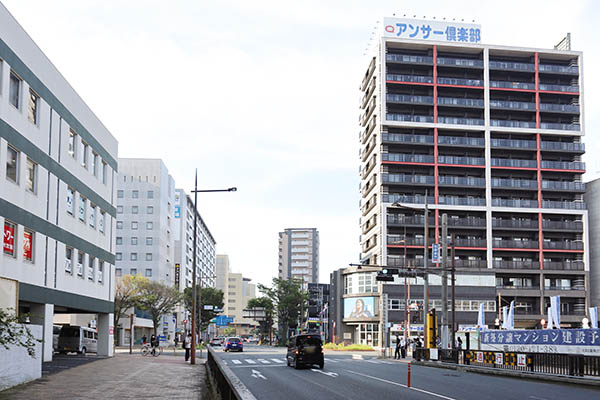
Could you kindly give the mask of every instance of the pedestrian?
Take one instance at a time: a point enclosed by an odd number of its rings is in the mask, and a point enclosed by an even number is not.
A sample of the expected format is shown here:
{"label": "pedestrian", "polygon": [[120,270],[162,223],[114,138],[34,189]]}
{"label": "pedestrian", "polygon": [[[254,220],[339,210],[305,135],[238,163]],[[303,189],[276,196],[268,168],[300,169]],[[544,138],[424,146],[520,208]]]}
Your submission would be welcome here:
{"label": "pedestrian", "polygon": [[461,338],[459,337],[458,336],[457,343],[457,348],[458,350],[462,350],[462,345],[463,343]]}
{"label": "pedestrian", "polygon": [[187,338],[186,336],[184,340],[185,354],[185,359],[186,363],[189,359],[190,357],[191,344],[191,340],[192,336],[191,333],[188,333]]}
{"label": "pedestrian", "polygon": [[404,336],[400,338],[401,355],[403,359],[406,358],[406,341],[404,337]]}
{"label": "pedestrian", "polygon": [[142,338],[142,344],[143,344],[145,345],[147,341],[147,339],[146,335],[143,335]]}
{"label": "pedestrian", "polygon": [[396,335],[396,345],[394,359],[400,359],[400,345],[401,347],[400,339],[399,335]]}
{"label": "pedestrian", "polygon": [[176,334],[174,338],[174,345],[176,349],[178,342],[178,335]]}
{"label": "pedestrian", "polygon": [[417,360],[417,362],[420,358],[420,354],[421,342],[420,336],[415,339],[415,351],[413,351],[413,358]]}

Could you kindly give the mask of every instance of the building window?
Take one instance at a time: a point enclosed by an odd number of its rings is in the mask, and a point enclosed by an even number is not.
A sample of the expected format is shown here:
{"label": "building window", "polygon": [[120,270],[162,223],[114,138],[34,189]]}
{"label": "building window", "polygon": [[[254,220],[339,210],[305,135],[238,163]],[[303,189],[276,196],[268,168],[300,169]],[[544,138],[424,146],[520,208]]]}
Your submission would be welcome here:
{"label": "building window", "polygon": [[124,193],[123,190],[118,190],[117,192],[117,196],[118,198],[122,198],[124,197]]}
{"label": "building window", "polygon": [[118,207],[117,205],[117,214],[123,214],[123,206],[119,205]]}
{"label": "building window", "polygon": [[8,255],[14,257],[16,256],[15,247],[15,240],[17,232],[17,225],[9,221],[5,220],[4,224],[3,243],[3,252]]}
{"label": "building window", "polygon": [[80,195],[79,197],[79,201],[78,214],[80,221],[85,222],[86,212],[86,199],[84,196]]}
{"label": "building window", "polygon": [[117,221],[116,224],[116,229],[118,230],[123,229],[123,221]]}
{"label": "building window", "polygon": [[28,114],[28,118],[33,124],[37,125],[38,121],[39,96],[31,89],[29,91],[29,101]]}
{"label": "building window", "polygon": [[152,245],[153,243],[153,238],[151,237],[146,237],[146,245]]}
{"label": "building window", "polygon": [[122,276],[122,269],[120,268],[116,268],[115,271],[115,276],[120,277]]}
{"label": "building window", "polygon": [[138,206],[132,206],[132,214],[138,214],[139,208]]}
{"label": "building window", "polygon": [[147,194],[147,198],[149,199],[153,199],[154,197],[154,191],[148,191]]}
{"label": "building window", "polygon": [[66,204],[67,212],[72,215],[74,214],[74,198],[75,194],[73,189],[72,189],[68,187],[67,188]]}
{"label": "building window", "polygon": [[132,193],[132,198],[136,199],[139,198],[139,191],[137,190],[133,190]]}
{"label": "building window", "polygon": [[153,257],[152,253],[146,253],[146,261],[152,261],[152,255]]}
{"label": "building window", "polygon": [[122,261],[122,254],[121,252],[117,252],[116,254],[115,252],[115,260],[118,261]]}
{"label": "building window", "polygon": [[104,211],[100,211],[99,219],[98,220],[98,224],[99,232],[104,233],[105,219],[105,213]]}
{"label": "building window", "polygon": [[137,245],[138,243],[138,238],[136,237],[131,237],[131,245]]}
{"label": "building window", "polygon": [[102,177],[101,179],[103,184],[107,185],[107,171],[108,171],[106,162],[102,161],[102,165],[101,169]]}
{"label": "building window", "polygon": [[146,225],[146,229],[149,230],[153,230],[153,222],[147,222]]}
{"label": "building window", "polygon": [[20,101],[21,79],[11,70],[10,74],[9,101],[14,107],[19,108]]}
{"label": "building window", "polygon": [[95,228],[96,210],[96,206],[92,204],[90,206],[90,210],[88,219],[89,221],[89,225],[91,228]]}
{"label": "building window", "polygon": [[91,170],[94,176],[97,177],[98,177],[98,154],[92,151],[91,164]]}
{"label": "building window", "polygon": [[27,158],[26,163],[27,172],[26,181],[26,189],[33,193],[36,193],[37,187],[36,180],[37,182],[37,164],[33,162],[30,158]]}
{"label": "building window", "polygon": [[116,237],[116,245],[122,245],[123,243],[123,238],[121,237]]}
{"label": "building window", "polygon": [[11,181],[18,184],[18,168],[19,152],[11,146],[9,144],[7,147],[6,174],[6,178]]}
{"label": "building window", "polygon": [[132,221],[131,224],[131,229],[133,230],[137,230],[138,228],[138,222],[136,221]]}
{"label": "building window", "polygon": [[66,247],[65,258],[65,272],[72,274],[73,253],[73,248],[69,247]]}
{"label": "building window", "polygon": [[104,263],[103,261],[99,261],[98,265],[97,278],[98,283],[103,283],[103,277]]}
{"label": "building window", "polygon": [[88,274],[87,276],[89,281],[94,281],[95,275],[94,262],[95,264],[95,258],[91,256],[89,256],[88,261]]}
{"label": "building window", "polygon": [[69,141],[68,152],[75,160],[77,156],[77,136],[78,136],[71,128],[69,136]]}
{"label": "building window", "polygon": [[78,251],[77,273],[78,276],[83,277],[83,269],[84,259],[85,253]]}
{"label": "building window", "polygon": [[134,252],[130,254],[130,261],[137,261],[138,257],[137,258],[137,253]]}
{"label": "building window", "polygon": [[153,214],[154,209],[153,206],[147,206],[147,214]]}
{"label": "building window", "polygon": [[137,273],[137,268],[131,268],[130,271],[130,275],[136,275]]}
{"label": "building window", "polygon": [[146,269],[145,272],[145,276],[148,277],[152,277],[152,269]]}

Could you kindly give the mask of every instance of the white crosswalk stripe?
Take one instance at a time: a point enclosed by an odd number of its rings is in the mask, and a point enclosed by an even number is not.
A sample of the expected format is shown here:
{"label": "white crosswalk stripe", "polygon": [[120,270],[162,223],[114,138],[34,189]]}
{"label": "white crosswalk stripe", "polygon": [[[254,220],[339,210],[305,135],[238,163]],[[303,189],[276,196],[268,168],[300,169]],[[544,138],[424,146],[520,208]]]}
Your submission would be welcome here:
{"label": "white crosswalk stripe", "polygon": [[380,362],[372,360],[364,360],[367,362],[375,364],[379,364]]}
{"label": "white crosswalk stripe", "polygon": [[259,362],[265,364],[270,364],[270,361],[263,359],[258,359]]}
{"label": "white crosswalk stripe", "polygon": [[283,363],[285,362],[279,359],[274,359],[274,358],[270,360],[274,361],[276,363]]}
{"label": "white crosswalk stripe", "polygon": [[325,361],[335,363],[339,362],[340,361],[336,360],[325,358]]}
{"label": "white crosswalk stripe", "polygon": [[245,361],[249,364],[256,364],[256,362],[254,360],[250,359],[245,359]]}
{"label": "white crosswalk stripe", "polygon": [[233,360],[231,361],[235,364],[241,364],[243,363],[239,360]]}

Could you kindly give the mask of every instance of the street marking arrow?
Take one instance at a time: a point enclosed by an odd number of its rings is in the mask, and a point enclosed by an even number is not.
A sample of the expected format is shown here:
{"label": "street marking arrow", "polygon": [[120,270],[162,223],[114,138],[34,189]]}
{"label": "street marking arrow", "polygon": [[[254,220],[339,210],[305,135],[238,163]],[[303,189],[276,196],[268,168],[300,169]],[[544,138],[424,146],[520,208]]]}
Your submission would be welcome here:
{"label": "street marking arrow", "polygon": [[252,372],[252,377],[256,378],[260,378],[264,380],[268,379],[264,376],[258,371],[253,369]]}
{"label": "street marking arrow", "polygon": [[318,372],[331,377],[338,377],[338,373],[332,372],[325,372],[318,369],[310,369],[314,372]]}

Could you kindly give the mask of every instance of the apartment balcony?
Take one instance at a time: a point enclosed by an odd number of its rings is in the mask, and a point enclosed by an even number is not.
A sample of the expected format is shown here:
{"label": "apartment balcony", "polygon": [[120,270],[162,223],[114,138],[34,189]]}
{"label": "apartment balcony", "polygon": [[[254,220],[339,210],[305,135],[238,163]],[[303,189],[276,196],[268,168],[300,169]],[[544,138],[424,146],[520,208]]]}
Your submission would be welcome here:
{"label": "apartment balcony", "polygon": [[521,168],[537,168],[537,160],[514,159],[496,158],[491,158],[491,167],[498,167]]}
{"label": "apartment balcony", "polygon": [[383,184],[400,184],[423,185],[434,185],[435,181],[433,176],[419,175],[392,174],[391,174],[381,174]]}
{"label": "apartment balcony", "polygon": [[551,286],[544,286],[544,290],[549,291],[585,291],[585,287],[584,285],[570,286],[565,285],[565,286],[555,286],[549,285]]}
{"label": "apartment balcony", "polygon": [[[424,216],[422,215],[409,216],[397,215],[387,215],[387,224],[390,225],[412,226],[423,227],[424,225]],[[428,220],[430,226],[435,226],[435,217],[429,217]]]}
{"label": "apartment balcony", "polygon": [[455,239],[454,244],[457,247],[469,247],[482,248],[486,248],[487,244],[485,239]]}
{"label": "apartment balcony", "polygon": [[572,75],[579,75],[579,66],[565,66],[545,64],[538,64],[538,72],[544,72],[561,74]]}
{"label": "apartment balcony", "polygon": [[438,97],[437,102],[438,106],[452,106],[470,108],[484,108],[484,100],[482,99],[460,98],[444,97]]}
{"label": "apartment balcony", "polygon": [[520,189],[532,189],[537,190],[538,184],[536,180],[516,179],[492,178],[491,183],[492,188],[497,188]]}
{"label": "apartment balcony", "polygon": [[400,104],[410,104],[429,105],[433,105],[433,96],[419,96],[396,94],[387,94],[386,98],[387,102],[391,103]]}
{"label": "apartment balcony", "polygon": [[542,189],[547,190],[563,191],[576,192],[585,192],[585,183],[577,182],[555,181],[548,181],[542,180]]}
{"label": "apartment balcony", "polygon": [[559,130],[580,131],[581,128],[579,124],[575,124],[555,123],[541,122],[540,125],[540,129]]}
{"label": "apartment balcony", "polygon": [[527,241],[517,240],[493,240],[493,248],[496,249],[539,249],[539,242],[531,240]]}
{"label": "apartment balcony", "polygon": [[[385,143],[392,143],[415,144],[434,144],[434,136],[418,135],[403,134],[389,133],[382,133],[382,141]],[[432,157],[432,163],[433,161],[433,155]]]}
{"label": "apartment balcony", "polygon": [[513,62],[501,61],[495,61],[489,60],[489,69],[492,70],[515,71],[530,72],[535,72],[535,65],[532,63]]}
{"label": "apartment balcony", "polygon": [[404,55],[404,54],[386,54],[386,61],[390,62],[408,64],[416,64],[433,65],[433,57],[429,56]]}
{"label": "apartment balcony", "polygon": [[[399,245],[404,246],[405,244],[408,246],[424,246],[424,238],[420,237],[406,237],[403,235],[395,235],[391,234],[387,236],[387,245]],[[430,237],[428,240],[428,244],[431,245],[435,243],[435,239]]]}
{"label": "apartment balcony", "polygon": [[490,81],[490,88],[503,89],[510,89],[531,90],[535,90],[535,83],[523,82],[498,81]]}
{"label": "apartment balcony", "polygon": [[405,265],[404,261],[403,256],[388,256],[387,261],[387,266],[400,267],[424,267],[423,258],[411,258],[407,257]]}
{"label": "apartment balcony", "polygon": [[540,111],[547,112],[562,113],[575,114],[579,114],[580,110],[579,105],[566,104],[562,104],[540,103]]}
{"label": "apartment balcony", "polygon": [[436,61],[437,61],[437,65],[445,66],[460,67],[472,68],[483,69],[483,60],[473,59],[456,58],[448,57],[438,57]]}
{"label": "apartment balcony", "polygon": [[485,158],[475,157],[468,157],[450,156],[438,155],[438,162],[441,164],[463,165],[467,165],[484,166],[485,164]]}
{"label": "apartment balcony", "polygon": [[529,149],[534,150],[538,147],[535,140],[527,140],[505,139],[498,139],[492,138],[490,144],[492,148],[520,149]]}
{"label": "apartment balcony", "polygon": [[490,108],[493,109],[516,110],[527,111],[536,111],[536,102],[505,101],[499,100],[490,100]]}
{"label": "apartment balcony", "polygon": [[579,241],[543,241],[543,249],[547,249],[570,250],[583,250],[584,246],[583,242]]}
{"label": "apartment balcony", "polygon": [[503,261],[493,260],[493,268],[500,269],[509,269],[518,270],[522,269],[533,270],[540,270],[540,263],[537,261],[509,261],[501,260]]}
{"label": "apartment balcony", "polygon": [[381,153],[382,161],[399,162],[416,163],[434,163],[434,155],[413,154],[391,153]]}
{"label": "apartment balcony", "polygon": [[544,270],[569,271],[584,271],[584,261],[570,261],[572,262],[566,261],[568,262],[544,262]]}
{"label": "apartment balcony", "polygon": [[437,77],[437,83],[441,85],[445,85],[466,86],[470,86],[483,87],[483,80],[477,79],[469,79],[455,78],[441,77]]}
{"label": "apartment balcony", "polygon": [[486,222],[485,218],[477,217],[462,217],[456,218],[448,217],[448,226],[459,228],[472,228],[476,227],[485,228],[486,226]]}
{"label": "apartment balcony", "polygon": [[538,220],[522,219],[518,219],[514,220],[510,219],[505,219],[494,218],[492,221],[492,228],[508,228],[513,229],[534,230],[538,230],[539,226]]}
{"label": "apartment balcony", "polygon": [[[579,154],[583,154],[585,151],[585,144],[583,143],[556,142],[547,141],[541,141],[541,150],[545,150],[565,152],[573,152]],[[535,144],[535,141],[532,142]]]}
{"label": "apartment balcony", "polygon": [[542,228],[546,230],[567,231],[583,232],[583,221],[562,221],[542,220]]}
{"label": "apartment balcony", "polygon": [[584,171],[586,167],[584,162],[569,162],[555,161],[551,161],[541,160],[541,169],[554,169],[567,170],[580,171]]}
{"label": "apartment balcony", "polygon": [[542,200],[542,208],[546,208],[567,209],[584,210],[587,208],[585,202],[581,201],[558,201]]}
{"label": "apartment balcony", "polygon": [[446,205],[472,206],[485,206],[486,203],[485,198],[466,197],[448,196],[439,196],[439,204]]}
{"label": "apartment balcony", "polygon": [[397,114],[388,113],[385,118],[389,121],[411,122],[428,123],[433,123],[434,119],[433,116],[421,115],[415,115]]}
{"label": "apartment balcony", "polygon": [[444,186],[480,187],[485,187],[485,182],[486,184],[485,178],[466,177],[450,176],[439,176],[438,181],[439,185]]}
{"label": "apartment balcony", "polygon": [[[387,203],[392,203],[396,202],[400,203],[417,204],[425,204],[425,196],[421,195],[413,195],[415,196],[396,194],[382,194],[382,202]],[[434,204],[435,200],[434,196],[428,196],[427,199],[428,204]]]}
{"label": "apartment balcony", "polygon": [[539,86],[539,90],[542,91],[546,91],[559,92],[568,93],[579,94],[579,86],[575,85],[566,85],[548,84],[540,83]]}
{"label": "apartment balcony", "polygon": [[438,145],[456,146],[465,147],[465,146],[472,147],[485,147],[485,140],[482,138],[460,137],[444,136],[438,136]]}
{"label": "apartment balcony", "polygon": [[[485,260],[464,260],[460,259],[458,260],[454,260],[454,266],[457,268],[487,268],[487,261]],[[449,266],[451,267],[452,260],[449,260]]]}
{"label": "apartment balcony", "polygon": [[409,75],[403,74],[386,74],[386,81],[399,82],[420,83],[429,84],[433,84],[433,77],[431,76]]}
{"label": "apartment balcony", "polygon": [[490,125],[496,127],[520,128],[536,128],[536,122],[534,121],[527,121],[507,120],[490,120]]}
{"label": "apartment balcony", "polygon": [[484,121],[483,119],[471,118],[463,118],[451,117],[439,116],[438,119],[438,123],[449,124],[453,124],[468,125],[475,126],[484,125]]}

